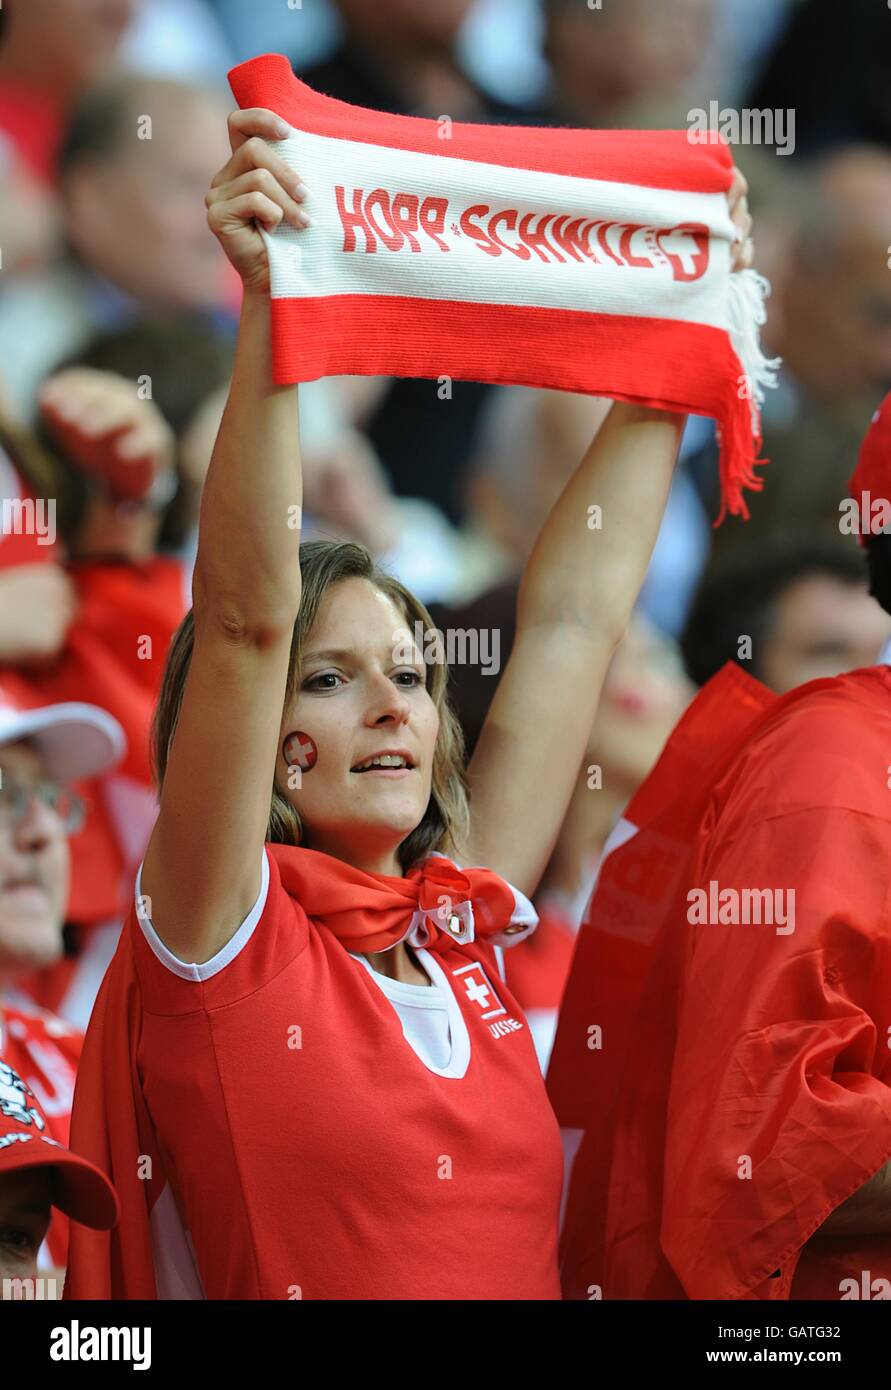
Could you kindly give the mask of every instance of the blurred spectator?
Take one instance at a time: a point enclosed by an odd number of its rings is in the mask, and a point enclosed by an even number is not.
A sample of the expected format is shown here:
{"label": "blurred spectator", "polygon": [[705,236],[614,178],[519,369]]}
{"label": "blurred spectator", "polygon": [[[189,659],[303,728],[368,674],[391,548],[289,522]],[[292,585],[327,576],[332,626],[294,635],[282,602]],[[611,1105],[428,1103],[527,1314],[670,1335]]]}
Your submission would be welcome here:
{"label": "blurred spectator", "polygon": [[602,8],[593,8],[584,0],[543,0],[545,19],[545,53],[554,75],[554,118],[565,124],[597,129],[686,125],[690,83],[707,55],[716,16],[715,0],[621,0],[604,0]]}
{"label": "blurred spectator", "polygon": [[[169,426],[176,443],[177,490],[163,510],[157,541],[159,550],[179,553],[191,562],[202,487],[222,413],[231,372],[232,342],[196,315],[171,314],[163,317],[145,317],[116,330],[98,333],[71,357],[54,365],[55,373],[78,367],[127,379],[137,393],[150,398]],[[46,423],[41,422],[36,433],[45,447],[52,448],[53,440]],[[72,474],[72,483],[85,493],[90,483],[84,474]]]}
{"label": "blurred spectator", "polygon": [[681,644],[688,671],[699,686],[707,682],[727,661],[734,661],[779,694],[812,680],[875,664],[885,641],[891,636],[891,621],[869,594],[864,554],[852,540],[831,532],[825,534],[788,531],[777,535],[748,538],[715,560],[696,597]]}
{"label": "blurred spectator", "polygon": [[799,4],[799,0],[716,0],[717,11],[709,53],[702,68],[691,81],[691,105],[704,106],[713,98],[718,99],[722,107],[739,107],[748,104],[747,95],[753,78],[762,68],[767,56],[786,27],[789,12]]}
{"label": "blurred spectator", "polygon": [[[301,387],[301,447],[304,469],[304,516],[307,532],[363,541],[377,557],[424,598],[457,599],[465,594],[466,544],[434,506],[420,499],[394,498],[378,458],[362,433],[349,422],[355,411],[353,382],[345,380],[307,383]],[[100,334],[59,368],[84,367],[142,382],[176,437],[178,488],[164,512],[157,547],[178,554],[189,567],[193,561],[200,496],[226,398],[232,355],[230,342],[211,331],[203,320],[179,315],[141,320],[115,332]],[[90,484],[84,475],[72,474],[71,483],[85,496]],[[42,424],[37,437],[49,449],[53,439]]]}
{"label": "blurred spectator", "polygon": [[891,382],[891,286],[888,271],[888,229],[891,224],[891,154],[876,147],[850,146],[839,150],[805,173],[806,181],[789,186],[787,208],[793,219],[793,240],[782,281],[775,287],[770,330],[773,344],[780,353],[789,372],[803,389],[823,401],[868,403],[871,410]]}
{"label": "blurred spectator", "polygon": [[[29,705],[88,699],[111,711],[124,727],[128,751],[120,767],[83,789],[91,804],[75,862],[69,914],[72,925],[72,956],[33,983],[34,998],[83,1027],[116,942],[123,908],[156,813],[148,746],[149,729],[167,645],[186,608],[182,563],[155,554],[162,513],[170,494],[174,441],[154,403],[139,399],[132,382],[86,369],[73,369],[53,379],[43,390],[40,403],[55,452],[44,454],[36,444],[13,460],[25,475],[38,456],[42,462],[42,476],[30,479],[36,493],[57,503],[59,538],[68,559],[64,570],[53,561],[0,569],[0,612],[4,609],[4,591],[13,590],[24,619],[10,634],[0,656],[5,679],[13,678]],[[44,627],[50,618],[56,646],[50,651],[44,641],[36,658],[27,631]],[[58,590],[47,591],[47,570],[57,574]],[[47,613],[48,592],[57,614]]]}
{"label": "blurred spectator", "polygon": [[[45,1287],[40,1295],[21,1289],[21,1283],[38,1277],[38,1259],[49,1231],[53,1239],[67,1218],[101,1231],[113,1227],[118,1217],[117,1195],[105,1174],[54,1138],[36,1095],[16,1069],[0,1056],[0,1278],[6,1298],[5,1280],[19,1281],[19,1291],[14,1286],[9,1298],[52,1297]],[[62,1278],[58,1280],[56,1296],[61,1298]],[[65,1273],[56,1266],[50,1276]]]}
{"label": "blurred spectator", "polygon": [[222,83],[230,63],[223,36],[202,0],[9,0],[0,11],[0,241],[5,275],[32,272],[45,266],[61,249],[63,218],[57,194],[58,157],[75,101],[118,68]]}
{"label": "blurred spectator", "polygon": [[[379,0],[373,5],[361,0],[336,0],[346,37],[330,58],[298,72],[316,90],[351,103],[389,112],[437,117],[446,113],[455,121],[500,122],[535,122],[540,113],[509,105],[481,89],[460,67],[455,55],[458,32],[473,7],[473,0]],[[453,381],[450,400],[440,400],[435,382],[405,379],[394,382],[365,426],[372,444],[382,461],[396,494],[432,500],[453,521],[462,520],[462,480],[469,458],[483,401],[491,388],[476,383]]]}
{"label": "blurred spectator", "polygon": [[[891,278],[888,273],[888,230],[891,225],[891,153],[875,147],[846,147],[777,181],[760,221],[771,247],[772,294],[764,342],[766,350],[784,359],[779,389],[768,394],[763,413],[765,458],[770,460],[763,493],[748,497],[752,514],[751,530],[776,530],[789,523],[822,526],[835,524],[851,464],[872,414],[891,381]],[[717,506],[715,451],[710,445],[697,462],[697,478],[709,513]],[[735,527],[726,526],[714,534],[717,547],[733,542]]]}
{"label": "blurred spectator", "polygon": [[292,55],[298,65],[314,62],[330,52],[338,37],[338,19],[330,0],[315,0],[294,8],[277,0],[252,0],[249,6],[242,0],[210,0],[211,7],[221,23],[235,63],[239,63],[265,53],[286,53]]}
{"label": "blurred spectator", "polygon": [[[488,547],[478,546],[479,568],[475,577],[477,591],[509,575],[518,574],[553,503],[578,465],[609,408],[611,402],[565,392],[502,388],[493,396],[483,418],[479,443],[466,485],[469,526],[473,535],[488,542]],[[682,469],[677,471],[640,603],[642,610],[663,630],[674,635],[681,630],[691,596],[710,547],[710,529],[697,492]]]}
{"label": "blurred spectator", "polygon": [[542,23],[540,0],[478,0],[459,32],[456,50],[463,69],[486,89],[507,102],[522,106],[541,105],[546,99],[549,75],[541,50],[540,38]]}
{"label": "blurred spectator", "polygon": [[32,273],[46,266],[58,252],[61,224],[56,198],[24,164],[0,131],[0,244],[3,254],[3,270],[8,275]]}
{"label": "blurred spectator", "polygon": [[467,479],[468,517],[477,530],[497,547],[502,575],[519,574],[547,514],[575,470],[610,407],[610,401],[562,392],[513,387],[499,389],[488,404],[472,469]]}
{"label": "blurred spectator", "polygon": [[55,189],[58,153],[71,105],[92,81],[110,69],[133,7],[133,0],[9,0],[0,11],[0,234],[4,276],[42,269],[59,251],[61,222]]}
{"label": "blurred spectator", "polygon": [[[63,926],[68,898],[70,857],[67,836],[78,827],[79,807],[70,785],[112,767],[123,751],[123,731],[104,710],[83,703],[27,708],[8,679],[0,691],[0,986],[0,1055],[23,1079],[45,1113],[46,1132],[61,1145],[67,1144],[76,1070],[82,1044],[81,1034],[57,1017],[36,1007],[19,989],[29,972],[55,964],[63,955]],[[68,1230],[64,1217],[55,1217],[49,1235],[49,1257],[53,1266],[65,1265]],[[8,1096],[0,1088],[0,1110],[8,1114]]]}
{"label": "blurred spectator", "polygon": [[80,95],[112,68],[122,39],[135,11],[135,0],[7,0],[0,13],[0,128],[29,169],[46,183],[54,182],[58,155],[70,111]]}
{"label": "blurred spectator", "polygon": [[228,264],[207,230],[204,196],[211,177],[228,154],[224,101],[202,89],[164,80],[129,77],[107,84],[85,97],[74,112],[59,160],[68,255],[54,270],[7,285],[0,299],[0,375],[20,411],[30,417],[42,376],[60,359],[80,349],[98,328],[118,328],[147,311],[200,313],[219,328],[230,325],[238,302]]}
{"label": "blurred spectator", "polygon": [[[121,62],[127,69],[147,75],[170,77],[184,81],[202,81],[224,86],[226,73],[235,61],[213,7],[204,0],[137,0],[136,13],[121,48]],[[251,13],[256,9],[256,0],[252,0]],[[258,53],[268,50],[257,48]]]}
{"label": "blurred spectator", "polygon": [[[421,498],[395,497],[374,448],[358,429],[335,418],[323,433],[301,427],[304,492],[304,531],[307,536],[348,539],[363,542],[383,565],[423,600],[457,601],[466,595],[468,562],[473,550],[433,503]],[[311,383],[302,389],[302,412],[307,397],[318,402],[318,388],[325,383]]]}
{"label": "blurred spectator", "polygon": [[372,6],[361,0],[336,0],[336,7],[344,27],[344,39],[332,56],[299,73],[311,86],[331,96],[360,105],[405,114],[436,116],[446,112],[455,120],[515,120],[523,114],[522,109],[499,101],[472,81],[460,67],[454,52],[459,32],[474,6],[474,0],[442,0],[434,6],[423,0],[379,0]]}
{"label": "blurred spectator", "polygon": [[792,109],[796,117],[796,152],[803,157],[814,156],[839,143],[872,142],[891,147],[891,38],[887,5],[856,0],[841,11],[835,0],[804,0],[789,10],[788,22],[746,98],[746,105],[755,109]]}

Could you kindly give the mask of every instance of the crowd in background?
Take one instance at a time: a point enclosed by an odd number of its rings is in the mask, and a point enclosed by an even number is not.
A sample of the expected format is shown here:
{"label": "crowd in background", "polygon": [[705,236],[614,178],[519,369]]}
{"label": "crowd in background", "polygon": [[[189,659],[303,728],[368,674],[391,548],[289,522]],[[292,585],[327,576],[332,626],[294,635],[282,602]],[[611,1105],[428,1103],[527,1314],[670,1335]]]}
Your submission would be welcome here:
{"label": "crowd in background", "polygon": [[[536,899],[542,929],[512,955],[513,989],[527,1008],[544,1063],[573,942],[606,838],[697,687],[732,659],[777,691],[876,660],[891,626],[871,597],[856,540],[840,531],[838,510],[865,426],[891,383],[891,53],[886,14],[863,0],[845,6],[845,52],[832,35],[840,17],[833,0],[525,0],[128,0],[5,0],[0,17],[0,548],[0,1050],[31,1048],[19,1067],[64,1140],[78,1044],[128,902],[154,815],[149,729],[168,644],[187,607],[201,490],[225,398],[240,289],[205,222],[204,192],[226,155],[227,68],[262,51],[285,52],[308,83],[339,99],[389,111],[475,121],[603,127],[686,127],[694,107],[792,111],[795,147],[737,146],[733,155],[750,183],[758,267],[773,283],[764,347],[784,360],[781,384],[764,409],[766,488],[753,499],[751,522],[711,527],[718,508],[715,432],[710,420],[690,420],[666,517],[635,621],[615,657],[567,820]],[[472,383],[343,378],[300,388],[306,534],[360,540],[424,601],[444,628],[498,632],[501,669],[509,656],[518,576],[544,518],[605,415],[607,401]],[[85,739],[84,725],[57,719],[55,741],[35,734],[34,712],[72,702],[99,708],[115,758],[59,759],[59,742]],[[458,664],[452,687],[471,750],[498,676]],[[9,747],[25,743],[35,758],[17,776],[42,791],[30,809],[6,774]],[[70,788],[74,764],[92,770]]]}

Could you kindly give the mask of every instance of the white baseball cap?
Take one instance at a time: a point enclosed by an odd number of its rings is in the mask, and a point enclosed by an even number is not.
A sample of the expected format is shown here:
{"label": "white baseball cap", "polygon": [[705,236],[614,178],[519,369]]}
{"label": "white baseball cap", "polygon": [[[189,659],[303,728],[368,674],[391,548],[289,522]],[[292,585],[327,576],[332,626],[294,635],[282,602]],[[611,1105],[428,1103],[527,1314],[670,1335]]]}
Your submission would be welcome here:
{"label": "white baseball cap", "polygon": [[3,745],[28,739],[36,745],[49,775],[59,783],[66,784],[93,776],[115,765],[123,755],[127,744],[123,728],[111,714],[97,706],[88,703],[72,702],[30,708],[15,697],[8,685],[0,683],[0,761]]}

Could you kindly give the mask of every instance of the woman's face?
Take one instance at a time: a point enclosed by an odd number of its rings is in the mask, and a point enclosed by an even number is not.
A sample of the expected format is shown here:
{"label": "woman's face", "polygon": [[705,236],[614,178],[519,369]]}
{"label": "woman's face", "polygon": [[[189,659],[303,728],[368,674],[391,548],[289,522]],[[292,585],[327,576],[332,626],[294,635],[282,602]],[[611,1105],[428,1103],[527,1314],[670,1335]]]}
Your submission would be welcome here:
{"label": "woman's face", "polygon": [[[302,818],[305,844],[371,872],[401,874],[395,850],[422,819],[430,798],[434,752],[439,726],[439,713],[425,686],[426,668],[422,651],[410,642],[407,622],[393,602],[365,579],[350,578],[330,588],[304,646],[300,687],[283,718],[277,768],[278,784]],[[287,759],[282,748],[294,732],[310,737],[317,753],[313,767],[298,772],[292,748]],[[402,754],[408,766],[357,770],[377,754]]]}

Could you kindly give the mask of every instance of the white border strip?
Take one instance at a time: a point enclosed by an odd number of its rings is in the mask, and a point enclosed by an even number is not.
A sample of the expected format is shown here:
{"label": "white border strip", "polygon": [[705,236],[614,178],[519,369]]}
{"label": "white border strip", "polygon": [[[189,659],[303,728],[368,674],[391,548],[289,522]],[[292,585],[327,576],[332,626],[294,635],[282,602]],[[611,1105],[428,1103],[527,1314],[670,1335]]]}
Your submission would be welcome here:
{"label": "white border strip", "polygon": [[261,883],[258,896],[248,915],[234,934],[216,954],[204,963],[184,962],[169,950],[158,935],[149,916],[140,908],[142,863],[137,873],[135,889],[136,915],[145,940],[156,957],[165,968],[181,979],[197,982],[205,981],[216,975],[234,960],[249,941],[262,915],[268,894],[270,872],[267,852],[264,847],[261,869]]}

